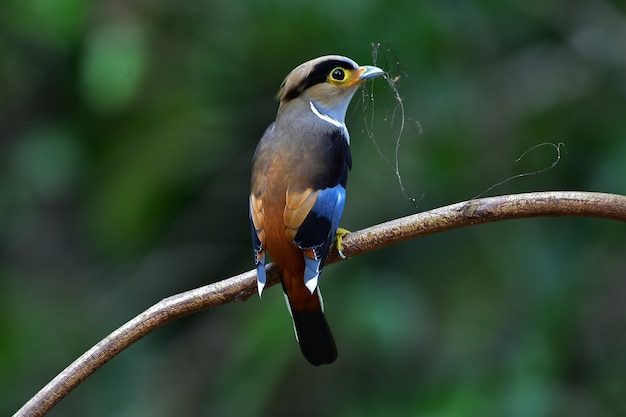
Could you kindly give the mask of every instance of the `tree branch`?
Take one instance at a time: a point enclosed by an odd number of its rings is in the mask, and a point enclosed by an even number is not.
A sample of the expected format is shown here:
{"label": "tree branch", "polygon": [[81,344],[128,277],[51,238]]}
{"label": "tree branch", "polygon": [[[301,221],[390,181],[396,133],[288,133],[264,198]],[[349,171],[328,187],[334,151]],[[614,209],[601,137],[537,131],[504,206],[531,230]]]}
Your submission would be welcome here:
{"label": "tree branch", "polygon": [[[484,198],[458,203],[383,223],[348,235],[343,239],[344,255],[349,258],[403,241],[465,226],[518,218],[579,216],[602,218],[626,222],[626,196],[610,194],[583,192],[540,192]],[[14,417],[43,416],[63,398],[91,374],[132,344],[153,331],[177,319],[208,308],[236,301],[244,301],[256,293],[256,272],[252,270],[242,274],[205,286],[166,298],[151,307],[120,327],[86,352],[66,368],[17,411]],[[280,282],[276,271],[271,264],[267,270],[268,286]],[[326,263],[330,264],[340,260],[338,253],[332,252]]]}

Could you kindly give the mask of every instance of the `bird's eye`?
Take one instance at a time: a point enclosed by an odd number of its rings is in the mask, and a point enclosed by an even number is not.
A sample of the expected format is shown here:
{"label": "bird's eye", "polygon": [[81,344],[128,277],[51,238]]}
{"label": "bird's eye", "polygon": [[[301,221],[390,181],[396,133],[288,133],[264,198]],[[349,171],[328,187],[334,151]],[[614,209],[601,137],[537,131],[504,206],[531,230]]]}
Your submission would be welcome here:
{"label": "bird's eye", "polygon": [[346,78],[346,74],[344,69],[339,67],[338,67],[334,69],[333,69],[330,74],[330,78],[331,80],[339,82],[343,82]]}

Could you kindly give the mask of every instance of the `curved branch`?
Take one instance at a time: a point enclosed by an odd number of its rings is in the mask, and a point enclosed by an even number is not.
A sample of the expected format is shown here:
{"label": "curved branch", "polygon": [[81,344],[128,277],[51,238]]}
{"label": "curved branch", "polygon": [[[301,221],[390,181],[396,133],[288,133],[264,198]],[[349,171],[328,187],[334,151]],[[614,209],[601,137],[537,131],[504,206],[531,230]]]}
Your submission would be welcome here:
{"label": "curved branch", "polygon": [[[538,192],[477,199],[450,205],[383,223],[348,235],[343,239],[344,255],[349,258],[392,244],[427,235],[465,226],[518,218],[579,216],[602,218],[626,222],[626,197],[620,195],[584,192]],[[181,317],[212,307],[235,301],[244,301],[256,293],[256,272],[253,270],[218,282],[166,298],[151,307],[123,325],[90,349],[66,368],[17,411],[14,417],[43,416],[63,398],[91,374],[133,343],[155,330]],[[279,283],[279,276],[271,264],[267,271],[268,285]],[[339,257],[335,251],[327,260],[327,264],[339,261]]]}
{"label": "curved branch", "polygon": [[[344,256],[351,257],[393,244],[420,237],[461,227],[505,220],[536,217],[596,217],[626,222],[626,196],[602,193],[567,191],[555,191],[553,192],[539,192],[491,197],[465,201],[383,223],[348,235],[344,240]],[[337,254],[333,253],[333,258],[326,263],[336,262]]]}

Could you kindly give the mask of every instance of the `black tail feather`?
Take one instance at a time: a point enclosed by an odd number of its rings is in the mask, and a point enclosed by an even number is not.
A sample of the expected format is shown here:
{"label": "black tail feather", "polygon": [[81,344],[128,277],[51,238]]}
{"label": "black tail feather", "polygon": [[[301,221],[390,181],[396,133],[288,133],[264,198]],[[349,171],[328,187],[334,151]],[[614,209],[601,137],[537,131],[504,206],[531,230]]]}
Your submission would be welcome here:
{"label": "black tail feather", "polygon": [[318,366],[324,364],[329,364],[335,361],[337,357],[337,352],[333,336],[324,315],[322,311],[308,311],[292,311],[292,315],[296,332],[301,350],[305,358],[313,365]]}

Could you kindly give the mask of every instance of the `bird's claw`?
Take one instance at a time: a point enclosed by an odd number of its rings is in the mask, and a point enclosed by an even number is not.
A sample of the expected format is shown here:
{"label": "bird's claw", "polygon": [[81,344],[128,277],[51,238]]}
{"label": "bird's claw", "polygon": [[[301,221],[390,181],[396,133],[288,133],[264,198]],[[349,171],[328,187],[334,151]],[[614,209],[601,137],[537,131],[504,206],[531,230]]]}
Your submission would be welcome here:
{"label": "bird's claw", "polygon": [[349,230],[342,228],[338,228],[335,233],[336,248],[340,257],[343,259],[347,258],[346,257],[343,252],[343,237],[351,233]]}

